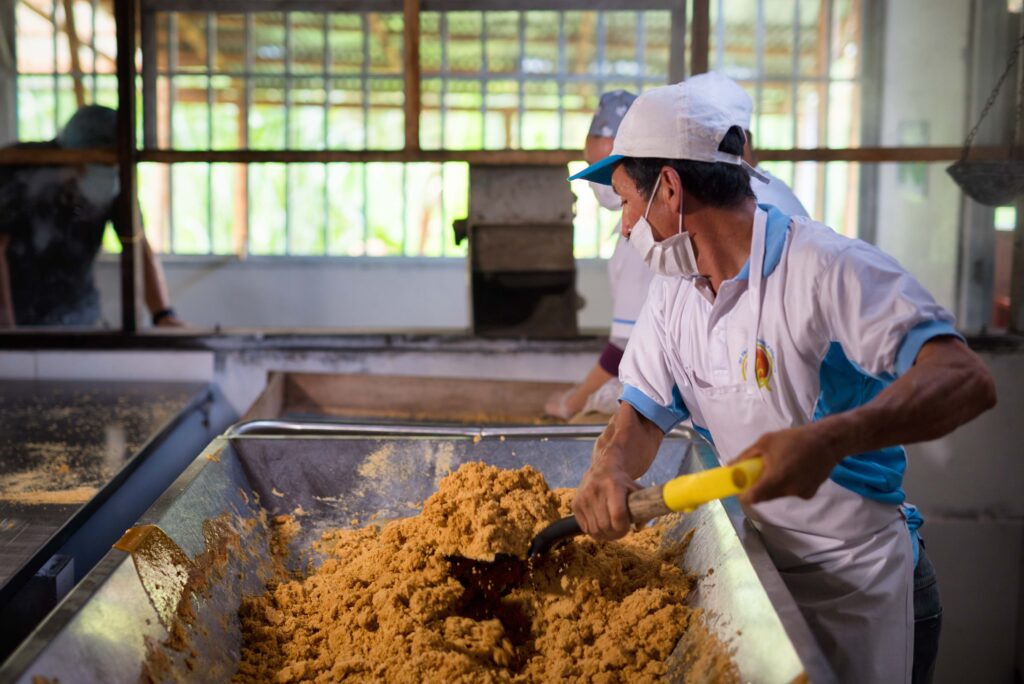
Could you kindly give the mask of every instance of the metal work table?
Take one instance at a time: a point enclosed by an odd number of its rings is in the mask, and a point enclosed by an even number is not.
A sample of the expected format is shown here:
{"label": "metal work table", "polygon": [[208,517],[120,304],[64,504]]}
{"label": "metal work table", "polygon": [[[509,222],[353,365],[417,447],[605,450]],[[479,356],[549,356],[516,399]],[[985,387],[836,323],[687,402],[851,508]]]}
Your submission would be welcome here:
{"label": "metal work table", "polygon": [[[202,383],[147,383],[86,381],[6,381],[0,384],[0,605],[2,656],[91,568],[125,527],[130,526],[141,512],[185,466],[214,431],[210,429],[210,408],[214,401],[214,389]],[[187,432],[186,439],[196,440],[182,459],[167,458],[155,469],[145,463],[176,432]],[[126,488],[132,490],[118,496],[118,490],[135,475],[146,481]],[[230,416],[217,419],[219,429]]]}

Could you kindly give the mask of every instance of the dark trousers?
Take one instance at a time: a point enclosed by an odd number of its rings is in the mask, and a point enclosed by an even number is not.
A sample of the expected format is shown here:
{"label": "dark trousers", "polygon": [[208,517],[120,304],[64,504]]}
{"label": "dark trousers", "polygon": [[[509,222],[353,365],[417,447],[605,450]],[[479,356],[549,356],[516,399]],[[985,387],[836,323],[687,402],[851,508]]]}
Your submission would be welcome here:
{"label": "dark trousers", "polygon": [[928,684],[932,681],[939,643],[942,620],[942,607],[935,569],[926,553],[923,538],[919,547],[919,560],[914,573],[914,643],[912,677],[912,684]]}

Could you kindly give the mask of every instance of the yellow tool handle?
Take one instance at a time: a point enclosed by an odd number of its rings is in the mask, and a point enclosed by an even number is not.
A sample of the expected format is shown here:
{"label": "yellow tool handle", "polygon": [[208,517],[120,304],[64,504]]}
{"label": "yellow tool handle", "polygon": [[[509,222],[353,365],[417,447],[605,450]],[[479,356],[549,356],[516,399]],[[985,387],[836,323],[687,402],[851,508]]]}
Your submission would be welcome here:
{"label": "yellow tool handle", "polygon": [[678,477],[665,483],[662,492],[664,503],[670,510],[684,512],[690,511],[705,503],[716,499],[739,494],[754,484],[760,476],[763,469],[763,462],[760,456],[728,466],[715,468],[702,472]]}

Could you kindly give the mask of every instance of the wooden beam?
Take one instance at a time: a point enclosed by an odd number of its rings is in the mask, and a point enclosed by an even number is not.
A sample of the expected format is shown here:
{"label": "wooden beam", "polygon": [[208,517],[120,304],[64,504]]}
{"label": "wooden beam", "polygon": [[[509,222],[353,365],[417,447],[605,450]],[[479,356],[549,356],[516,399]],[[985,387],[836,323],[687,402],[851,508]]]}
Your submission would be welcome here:
{"label": "wooden beam", "polygon": [[709,68],[709,55],[710,15],[709,0],[693,0],[693,9],[691,43],[691,69],[690,74],[694,75],[707,72]]}
{"label": "wooden beam", "polygon": [[403,0],[404,17],[403,28],[404,48],[403,53],[404,71],[405,150],[410,151],[420,150],[421,78],[421,70],[419,46],[420,42],[420,0]]}
{"label": "wooden beam", "polygon": [[670,14],[668,49],[668,83],[678,83],[686,78],[686,26],[687,22],[686,11],[686,2],[683,0],[679,5],[673,8]]}
{"label": "wooden beam", "polygon": [[74,149],[70,150],[60,149],[30,148],[9,148],[0,150],[0,165],[74,165],[91,163],[113,165],[118,164],[118,156],[116,150],[104,149]]}
{"label": "wooden beam", "polygon": [[[202,162],[225,163],[278,163],[391,162],[457,162],[507,164],[560,164],[583,159],[580,150],[371,150],[179,150],[145,149],[137,152],[136,161],[164,163]],[[959,159],[962,147],[871,147],[840,149],[819,148],[803,149],[757,149],[760,161],[813,162],[910,163],[917,162],[931,163],[952,162]],[[90,163],[117,164],[117,153],[109,150],[58,150],[30,149],[0,149],[0,165],[66,165]],[[1014,158],[1014,148],[1003,146],[976,146],[971,149],[971,160],[1006,160]],[[1017,152],[1024,157],[1024,145]]]}
{"label": "wooden beam", "polygon": [[[832,162],[839,161],[869,163],[897,163],[920,162],[930,163],[951,162],[958,160],[962,151],[962,147],[930,146],[928,147],[887,147],[833,148],[757,149],[757,154],[760,161],[818,162]],[[972,147],[971,158],[981,160],[996,160],[1011,159],[1012,148],[1000,146]]]}
{"label": "wooden beam", "polygon": [[[235,150],[213,151],[185,150],[147,150],[139,151],[139,161],[165,163],[200,162],[231,163],[296,163],[307,162],[322,163],[345,162],[458,162],[504,164],[561,164],[582,159],[582,152],[578,150],[424,150],[417,151],[397,150]],[[824,148],[775,150],[771,149],[758,149],[760,161],[822,162],[842,161],[868,163],[899,162],[925,162],[930,163],[951,162],[960,158],[961,147],[871,147],[867,148],[833,149]],[[1012,148],[996,146],[972,148],[971,159],[1001,160],[1011,158]],[[0,150],[0,164],[5,155]]]}
{"label": "wooden beam", "polygon": [[122,332],[127,335],[138,332],[137,306],[141,269],[141,227],[137,213],[135,119],[135,57],[136,53],[135,0],[114,0],[114,12],[117,38],[118,122],[117,149],[119,165],[120,191],[114,214],[114,225],[122,244],[121,261],[121,300]]}
{"label": "wooden beam", "polygon": [[[259,13],[266,12],[403,12],[403,0],[142,0],[144,11],[169,12]],[[421,9],[426,12],[449,11],[573,11],[616,10],[625,11],[650,10],[671,10],[678,4],[678,0],[646,0],[640,3],[633,0],[518,0],[514,3],[504,0],[422,0]]]}
{"label": "wooden beam", "polygon": [[539,165],[563,165],[583,158],[580,150],[363,150],[356,151],[336,150],[225,150],[209,151],[187,150],[147,150],[139,151],[139,161],[162,163],[202,162],[225,163],[291,163],[388,162],[466,162],[476,164]]}

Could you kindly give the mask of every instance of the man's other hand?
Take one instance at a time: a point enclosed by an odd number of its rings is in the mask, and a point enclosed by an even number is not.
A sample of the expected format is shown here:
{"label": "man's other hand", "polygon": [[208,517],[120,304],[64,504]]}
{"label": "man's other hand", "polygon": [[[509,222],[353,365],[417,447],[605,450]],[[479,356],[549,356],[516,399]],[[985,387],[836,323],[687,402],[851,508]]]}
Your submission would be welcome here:
{"label": "man's other hand", "polygon": [[765,467],[757,482],[739,497],[741,502],[748,505],[787,496],[796,496],[806,499],[813,497],[823,482],[827,479],[842,456],[831,449],[826,442],[817,438],[808,425],[764,434],[738,457],[738,461],[761,456]]}

